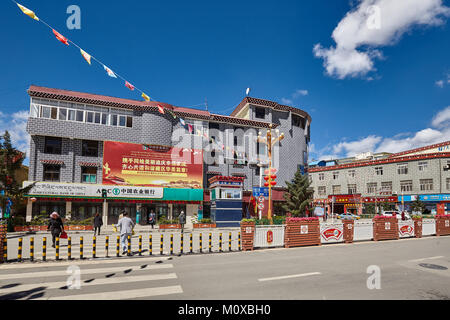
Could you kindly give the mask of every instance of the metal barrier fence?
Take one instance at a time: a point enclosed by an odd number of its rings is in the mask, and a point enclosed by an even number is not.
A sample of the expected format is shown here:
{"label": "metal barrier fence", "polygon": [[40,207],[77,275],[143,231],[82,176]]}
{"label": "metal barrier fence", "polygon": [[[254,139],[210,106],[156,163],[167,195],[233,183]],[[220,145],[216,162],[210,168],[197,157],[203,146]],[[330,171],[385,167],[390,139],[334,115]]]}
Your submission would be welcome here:
{"label": "metal barrier fence", "polygon": [[422,224],[422,234],[423,236],[436,235],[436,224],[434,219],[423,219]]}
{"label": "metal barrier fence", "polygon": [[372,221],[368,221],[366,222],[355,222],[354,227],[354,241],[358,241],[371,240],[373,239],[373,223]]}
{"label": "metal barrier fence", "polygon": [[336,223],[324,223],[320,224],[321,243],[325,244],[328,243],[337,243],[344,242],[344,240],[343,236],[344,230],[343,223],[338,222]]}
{"label": "metal barrier fence", "polygon": [[[121,238],[117,235],[116,248],[116,255],[110,255],[110,236],[82,236],[76,237],[68,235],[67,239],[56,238],[54,247],[47,248],[47,237],[26,237],[7,239],[3,242],[5,262],[40,261],[55,260],[59,261],[63,260],[109,258],[122,255],[151,256],[156,254],[153,251],[153,235],[149,235],[148,242],[144,243],[144,238],[141,234],[124,239],[126,247],[122,248]],[[211,253],[234,252],[240,251],[241,247],[241,243],[240,232],[234,231],[228,233],[228,238],[224,238],[223,233],[214,233],[206,232],[183,234],[184,233],[161,234],[159,255],[180,255],[204,253]],[[185,235],[189,240],[189,249],[185,247]],[[207,242],[202,240],[204,236],[207,236]]]}
{"label": "metal barrier fence", "polygon": [[264,248],[283,247],[284,243],[285,225],[275,225],[271,226],[255,226],[255,231],[254,248]]}

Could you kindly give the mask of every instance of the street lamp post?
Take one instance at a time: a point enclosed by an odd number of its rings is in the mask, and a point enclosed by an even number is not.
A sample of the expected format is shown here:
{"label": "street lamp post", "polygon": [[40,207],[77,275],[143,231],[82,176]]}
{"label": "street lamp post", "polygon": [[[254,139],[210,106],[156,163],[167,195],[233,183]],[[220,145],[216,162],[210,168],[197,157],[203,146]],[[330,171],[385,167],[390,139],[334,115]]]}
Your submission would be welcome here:
{"label": "street lamp post", "polygon": [[268,185],[269,191],[269,197],[268,218],[271,224],[273,224],[272,215],[272,188],[276,183],[273,178],[274,174],[272,166],[272,147],[278,142],[284,139],[284,133],[280,133],[278,129],[275,132],[277,136],[275,139],[272,134],[273,125],[271,123],[267,131],[267,135],[265,138],[261,137],[262,133],[260,131],[258,134],[258,142],[266,144],[268,148],[269,165],[268,172],[268,177],[266,185]]}

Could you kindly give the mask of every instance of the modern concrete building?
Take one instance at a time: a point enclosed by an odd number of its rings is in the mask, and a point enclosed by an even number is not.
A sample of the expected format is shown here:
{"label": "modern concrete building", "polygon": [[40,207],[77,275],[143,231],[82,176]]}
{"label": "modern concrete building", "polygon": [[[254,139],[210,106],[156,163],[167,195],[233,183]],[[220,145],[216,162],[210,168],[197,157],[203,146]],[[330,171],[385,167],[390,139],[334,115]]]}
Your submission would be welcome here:
{"label": "modern concrete building", "polygon": [[334,213],[350,212],[362,214],[365,203],[389,202],[398,209],[402,209],[402,201],[410,212],[409,203],[417,198],[425,202],[429,211],[433,213],[450,211],[450,141],[394,154],[385,153],[373,154],[369,153],[352,158],[337,160],[331,165],[327,166],[328,162],[314,163],[308,170],[314,191],[315,203],[319,206],[326,206],[330,213],[333,208]]}
{"label": "modern concrete building", "polygon": [[[273,196],[275,214],[282,214],[279,203],[283,200],[285,181],[291,180],[297,170],[307,165],[311,117],[302,110],[265,100],[246,97],[230,116],[214,114],[207,111],[173,106],[165,103],[138,101],[72,91],[31,86],[28,91],[31,101],[27,132],[31,135],[29,183],[37,182],[31,192],[27,212],[27,220],[56,211],[66,218],[81,219],[91,217],[95,212],[103,213],[104,220],[109,224],[116,223],[121,211],[126,210],[135,218],[137,211],[144,222],[149,212],[154,211],[158,217],[176,218],[182,210],[186,213],[188,225],[192,216],[198,214],[208,216],[210,202],[208,180],[215,175],[244,177],[244,215],[252,194],[252,188],[260,186],[261,176],[268,161],[266,148],[255,142],[259,131],[264,136],[270,126],[285,134],[285,139],[275,147],[274,165],[278,170],[278,184]],[[168,161],[166,157],[175,151],[192,160],[200,155],[200,163]],[[167,111],[161,114],[159,106]],[[107,198],[102,197],[102,192],[106,192]],[[162,177],[157,182],[155,176]]]}

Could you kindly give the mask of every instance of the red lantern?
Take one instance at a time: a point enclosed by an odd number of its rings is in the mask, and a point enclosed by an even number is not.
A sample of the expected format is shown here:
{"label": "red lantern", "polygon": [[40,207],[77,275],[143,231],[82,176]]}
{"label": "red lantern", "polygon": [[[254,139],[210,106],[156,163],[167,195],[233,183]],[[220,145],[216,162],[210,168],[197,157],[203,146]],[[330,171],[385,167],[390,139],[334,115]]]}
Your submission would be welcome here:
{"label": "red lantern", "polygon": [[267,168],[264,172],[267,176],[270,172]]}
{"label": "red lantern", "polygon": [[269,183],[267,181],[264,185],[265,187],[269,187]]}
{"label": "red lantern", "polygon": [[274,181],[277,177],[277,175],[272,175],[271,177]]}
{"label": "red lantern", "polygon": [[271,184],[273,186],[275,186],[277,183],[278,182],[272,181]]}
{"label": "red lantern", "polygon": [[267,176],[263,178],[265,179],[263,180],[268,181],[269,179],[269,177]]}
{"label": "red lantern", "polygon": [[277,169],[273,168],[271,170],[273,174],[274,172],[274,175],[277,171]]}

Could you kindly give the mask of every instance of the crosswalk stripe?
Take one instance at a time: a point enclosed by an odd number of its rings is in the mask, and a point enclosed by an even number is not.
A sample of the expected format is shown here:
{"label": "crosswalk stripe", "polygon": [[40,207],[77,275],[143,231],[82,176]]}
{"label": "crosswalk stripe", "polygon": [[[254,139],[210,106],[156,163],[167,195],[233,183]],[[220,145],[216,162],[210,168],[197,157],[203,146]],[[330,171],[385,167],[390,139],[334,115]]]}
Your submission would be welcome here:
{"label": "crosswalk stripe", "polygon": [[[101,256],[98,260],[79,260],[69,261],[65,260],[60,262],[48,262],[40,264],[28,263],[22,264],[0,265],[0,270],[21,269],[31,268],[67,266],[76,264],[77,265],[108,264],[122,264],[139,263],[159,261],[167,261],[170,257],[155,257],[147,258],[143,257],[121,258],[111,258],[111,260],[101,260]],[[47,256],[48,258],[52,256]],[[63,257],[60,258],[63,259]]]}
{"label": "crosswalk stripe", "polygon": [[176,286],[159,287],[151,288],[139,289],[118,291],[106,292],[93,293],[89,294],[85,294],[66,296],[57,297],[41,298],[35,300],[120,300],[142,298],[161,295],[179,294],[183,293],[182,287],[178,285]]}
{"label": "crosswalk stripe", "polygon": [[[138,276],[121,277],[111,278],[106,278],[96,279],[92,282],[86,283],[82,280],[80,284],[82,288],[90,286],[104,285],[106,284],[110,285],[114,284],[127,283],[162,280],[177,279],[177,275],[174,273],[170,273],[166,274],[157,274]],[[9,293],[13,293],[23,291],[29,291],[38,288],[45,287],[45,290],[58,289],[67,286],[67,282],[52,282],[48,283],[26,284],[9,288],[1,289],[0,291],[2,294]]]}
{"label": "crosswalk stripe", "polygon": [[[135,271],[142,271],[162,269],[166,269],[173,268],[173,264],[162,264],[158,265],[147,266],[144,270],[143,268],[137,266],[131,267],[124,266],[120,267],[105,268],[89,269],[81,269],[81,275],[94,274],[109,273],[118,272],[126,270]],[[0,280],[8,280],[17,279],[32,278],[53,277],[62,276],[66,276],[71,275],[65,270],[60,270],[56,271],[50,271],[34,272],[26,273],[10,274],[6,274],[0,275]]]}

